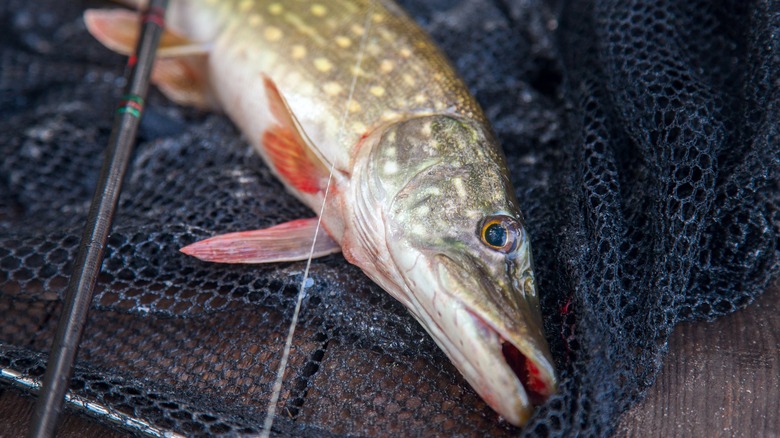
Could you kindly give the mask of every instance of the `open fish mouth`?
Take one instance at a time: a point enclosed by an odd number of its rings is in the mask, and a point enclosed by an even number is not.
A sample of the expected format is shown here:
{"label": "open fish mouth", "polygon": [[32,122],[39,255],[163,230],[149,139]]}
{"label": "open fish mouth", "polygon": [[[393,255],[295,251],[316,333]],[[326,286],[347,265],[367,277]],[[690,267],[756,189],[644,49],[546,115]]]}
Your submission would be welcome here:
{"label": "open fish mouth", "polygon": [[494,281],[480,272],[479,263],[467,261],[459,263],[449,256],[437,253],[431,266],[416,259],[407,272],[408,280],[414,283],[431,285],[428,294],[420,294],[428,299],[420,302],[418,297],[411,300],[410,308],[470,384],[486,403],[511,424],[523,426],[533,414],[534,406],[545,402],[556,390],[557,380],[548,346],[541,327],[542,322],[533,290],[516,290],[513,286]]}
{"label": "open fish mouth", "polygon": [[538,405],[544,403],[553,392],[553,386],[547,383],[542,377],[542,372],[538,366],[524,355],[512,343],[501,338],[502,353],[507,363],[518,378],[523,387],[530,402],[534,405]]}
{"label": "open fish mouth", "polygon": [[482,335],[483,341],[491,345],[486,346],[488,350],[499,350],[506,364],[516,378],[519,383],[518,389],[522,388],[523,394],[516,394],[515,404],[510,400],[497,400],[490,397],[485,397],[486,401],[498,412],[515,424],[512,416],[519,416],[521,424],[526,422],[533,411],[533,406],[542,404],[555,392],[556,380],[552,365],[545,355],[528,344],[517,345],[510,340],[473,311],[465,309],[473,319]]}

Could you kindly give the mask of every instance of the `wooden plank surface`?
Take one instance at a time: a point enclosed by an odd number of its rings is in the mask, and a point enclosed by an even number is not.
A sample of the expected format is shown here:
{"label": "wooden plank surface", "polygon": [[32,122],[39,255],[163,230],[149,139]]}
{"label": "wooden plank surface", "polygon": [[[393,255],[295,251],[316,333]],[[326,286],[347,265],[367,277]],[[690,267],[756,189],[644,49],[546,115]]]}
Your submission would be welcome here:
{"label": "wooden plank surface", "polygon": [[[654,386],[649,390],[645,400],[623,415],[617,428],[616,437],[646,436],[673,437],[733,436],[740,437],[780,437],[780,293],[780,287],[774,287],[748,308],[710,323],[688,323],[678,326],[670,339],[668,356]],[[0,438],[24,436],[32,411],[32,398],[19,395],[16,390],[0,390]],[[124,434],[111,431],[92,421],[68,414],[58,437],[118,437]]]}
{"label": "wooden plank surface", "polygon": [[780,314],[780,287],[773,287],[748,308],[709,323],[687,323],[677,326],[669,342],[669,351],[659,376],[643,401],[622,416],[616,436],[703,437],[780,437]]}
{"label": "wooden plank surface", "polygon": [[[34,398],[23,395],[15,390],[0,389],[0,438],[19,438],[27,436],[30,419],[34,410]],[[64,415],[56,436],[60,438],[85,438],[89,437],[102,438],[122,438],[128,434],[114,431],[90,419],[75,415]]]}

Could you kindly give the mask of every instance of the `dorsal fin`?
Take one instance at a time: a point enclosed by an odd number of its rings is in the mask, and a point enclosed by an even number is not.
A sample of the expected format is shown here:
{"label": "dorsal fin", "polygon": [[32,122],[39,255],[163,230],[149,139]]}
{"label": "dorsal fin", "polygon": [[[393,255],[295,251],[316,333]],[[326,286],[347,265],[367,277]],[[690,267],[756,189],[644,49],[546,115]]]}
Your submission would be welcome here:
{"label": "dorsal fin", "polygon": [[[168,98],[179,104],[195,106],[201,108],[216,108],[217,104],[211,89],[207,75],[208,45],[194,42],[167,29],[162,35],[151,79]],[[84,12],[84,18],[88,31],[106,47],[121,54],[132,56],[139,34],[140,27],[139,14],[125,9],[91,9]]]}
{"label": "dorsal fin", "polygon": [[263,81],[270,110],[275,122],[262,134],[261,143],[266,155],[279,175],[287,182],[298,190],[305,193],[316,193],[323,190],[330,171],[329,167],[308,138],[272,79],[265,75],[261,75]]}

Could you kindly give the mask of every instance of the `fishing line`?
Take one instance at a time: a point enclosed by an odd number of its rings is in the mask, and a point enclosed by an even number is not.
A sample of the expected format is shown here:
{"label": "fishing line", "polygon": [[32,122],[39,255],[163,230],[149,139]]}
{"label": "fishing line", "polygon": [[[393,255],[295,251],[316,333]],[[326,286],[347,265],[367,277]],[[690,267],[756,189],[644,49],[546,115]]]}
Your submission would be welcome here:
{"label": "fishing line", "polygon": [[[281,360],[277,372],[262,432],[261,437],[268,438],[274,421],[276,408],[282,387],[284,373],[285,373],[295,329],[298,321],[300,310],[305,293],[306,283],[308,279],[310,268],[325,209],[326,203],[332,182],[335,160],[330,164],[330,170],[320,209],[311,247],[297,297],[296,303]],[[344,109],[339,122],[337,140],[339,145],[343,142],[345,127],[357,82],[358,74],[360,70],[371,25],[371,18],[374,6],[374,1],[370,1],[364,24],[365,31],[362,36],[357,54],[348,96]]]}

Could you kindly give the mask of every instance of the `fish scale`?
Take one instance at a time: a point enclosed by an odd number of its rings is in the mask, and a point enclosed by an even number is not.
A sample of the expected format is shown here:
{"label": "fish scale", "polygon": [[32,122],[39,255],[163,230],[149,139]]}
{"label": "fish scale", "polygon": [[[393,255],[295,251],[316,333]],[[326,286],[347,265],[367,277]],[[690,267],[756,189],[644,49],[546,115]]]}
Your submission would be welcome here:
{"label": "fish scale", "polygon": [[[390,9],[375,4],[368,29],[364,29],[364,17],[369,11],[370,1],[333,1],[323,5],[304,1],[287,3],[256,2],[235,20],[224,19],[225,32],[214,44],[230,65],[245,57],[257,68],[273,75],[294,111],[311,133],[323,132],[322,138],[311,138],[325,151],[329,140],[341,135],[344,144],[339,150],[354,146],[361,135],[379,123],[408,114],[425,114],[444,110],[474,119],[484,119],[482,112],[442,53],[418,27],[397,7]],[[355,71],[355,60],[363,32],[369,32],[365,55],[359,71]],[[339,128],[337,118],[344,110],[348,106],[347,125],[342,133],[336,132]],[[347,102],[349,87],[355,73],[358,77],[352,100]],[[319,14],[312,13],[319,5],[323,11]],[[296,11],[293,5],[303,5],[302,10]],[[322,114],[333,115],[323,121]],[[229,1],[220,7],[229,8]],[[232,2],[240,7],[242,1]]]}

